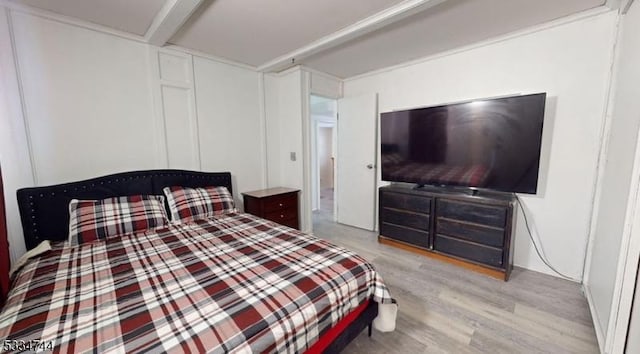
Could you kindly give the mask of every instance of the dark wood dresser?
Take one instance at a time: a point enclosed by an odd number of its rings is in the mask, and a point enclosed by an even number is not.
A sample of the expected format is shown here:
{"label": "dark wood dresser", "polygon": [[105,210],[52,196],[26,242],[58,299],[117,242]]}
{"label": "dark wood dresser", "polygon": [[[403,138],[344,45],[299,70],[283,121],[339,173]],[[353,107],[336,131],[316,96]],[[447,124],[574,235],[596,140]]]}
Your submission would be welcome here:
{"label": "dark wood dresser", "polygon": [[515,223],[515,198],[513,194],[502,193],[459,191],[430,187],[415,189],[405,186],[391,186],[379,188],[379,220],[380,242],[406,249],[454,263],[507,281],[512,267],[512,234]]}
{"label": "dark wood dresser", "polygon": [[299,212],[298,199],[299,189],[280,187],[266,189],[247,192],[242,193],[244,202],[244,208],[245,212],[294,228],[299,229]]}

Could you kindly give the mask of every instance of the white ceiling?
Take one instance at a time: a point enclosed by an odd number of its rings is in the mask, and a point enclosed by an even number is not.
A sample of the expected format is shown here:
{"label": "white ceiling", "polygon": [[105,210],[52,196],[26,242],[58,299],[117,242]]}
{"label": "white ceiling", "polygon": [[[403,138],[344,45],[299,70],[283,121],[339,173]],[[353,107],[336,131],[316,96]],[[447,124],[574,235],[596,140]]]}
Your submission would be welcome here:
{"label": "white ceiling", "polygon": [[204,3],[170,41],[175,44],[254,66],[258,66],[263,63],[298,48],[376,13],[402,0],[271,0],[214,0]]}
{"label": "white ceiling", "polygon": [[448,0],[440,5],[347,43],[322,52],[302,62],[309,67],[344,78],[439,53],[475,43],[521,29],[549,21],[601,5],[604,0]]}
{"label": "white ceiling", "polygon": [[[20,3],[143,36],[166,1],[182,5],[174,7],[180,11],[199,6],[168,42],[216,56],[258,67],[280,57],[289,57],[292,52],[389,8],[411,4],[411,0],[171,0],[12,0]],[[296,62],[344,78],[468,45],[603,5],[606,0],[447,0],[440,4],[339,45],[328,45],[320,52],[306,58],[296,55]],[[430,0],[435,4],[443,0]]]}
{"label": "white ceiling", "polygon": [[144,35],[146,31],[152,22],[155,16],[164,4],[166,0],[14,0],[14,2],[20,3],[47,10],[60,14],[80,19],[97,24],[140,35]]}

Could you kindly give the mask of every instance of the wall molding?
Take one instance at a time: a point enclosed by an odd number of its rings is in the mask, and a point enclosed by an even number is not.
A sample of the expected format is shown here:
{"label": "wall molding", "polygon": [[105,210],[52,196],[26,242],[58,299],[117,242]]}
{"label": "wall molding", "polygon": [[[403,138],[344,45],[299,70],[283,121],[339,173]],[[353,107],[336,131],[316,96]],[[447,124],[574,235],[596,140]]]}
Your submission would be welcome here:
{"label": "wall molding", "polygon": [[164,120],[163,105],[161,95],[161,86],[159,80],[160,75],[159,62],[159,48],[154,46],[148,45],[147,51],[148,71],[148,76],[149,89],[151,94],[152,110],[155,134],[154,140],[156,143],[156,163],[158,167],[165,168],[169,168],[167,145],[166,128]]}
{"label": "wall molding", "polygon": [[604,353],[604,344],[605,340],[603,331],[601,327],[599,318],[598,313],[594,305],[594,304],[590,288],[587,284],[583,284],[582,287],[583,294],[585,295],[589,307],[596,336],[600,351],[600,352]]}
{"label": "wall molding", "polygon": [[258,72],[257,67],[253,66],[217,56],[209,54],[196,50],[188,48],[173,44],[168,44],[161,48],[179,51],[188,54],[202,58],[233,66]]}
{"label": "wall molding", "polygon": [[266,110],[265,83],[264,73],[258,72],[258,82],[259,108],[260,128],[261,144],[263,148],[262,161],[262,187],[265,188],[269,185],[268,176],[268,154],[267,133]]}
{"label": "wall molding", "polygon": [[303,159],[302,163],[303,175],[303,190],[301,193],[302,198],[301,202],[303,206],[302,221],[301,225],[304,232],[312,233],[312,208],[313,210],[311,188],[312,184],[311,167],[311,125],[310,102],[311,80],[311,73],[302,70],[300,84],[301,99],[302,137],[302,151]]}
{"label": "wall molding", "polygon": [[[159,48],[154,46],[150,46],[150,68],[151,76],[150,80],[153,85],[152,90],[154,97],[154,110],[156,125],[156,134],[158,142],[164,142],[157,147],[158,159],[162,162],[169,168],[187,168],[201,170],[202,166],[202,152],[200,147],[199,136],[197,108],[197,96],[195,90],[195,78],[192,55],[169,49]],[[188,126],[189,138],[191,149],[190,153],[191,158],[190,165],[182,165],[176,166],[174,161],[171,160],[171,139],[168,130],[168,125],[166,107],[165,88],[182,90],[186,92],[186,96],[188,109]],[[182,63],[173,63],[177,65],[184,65],[183,80],[163,78],[162,56],[173,57],[184,62]],[[167,61],[167,65],[171,64]]]}
{"label": "wall molding", "polygon": [[34,185],[38,185],[38,177],[33,149],[33,145],[31,137],[31,125],[28,116],[27,107],[25,99],[24,88],[20,64],[18,56],[14,30],[12,9],[7,8],[6,14],[13,59],[15,70],[20,103],[22,115],[22,119],[26,135],[27,150],[29,155],[29,161],[31,169],[31,173]]}
{"label": "wall molding", "polygon": [[636,144],[632,173],[624,227],[620,247],[620,251],[610,316],[605,345],[605,351],[612,353],[623,352],[625,347],[635,288],[638,269],[638,263],[640,259],[640,217],[640,210],[638,206],[640,202],[640,144]]}
{"label": "wall molding", "polygon": [[616,69],[620,54],[620,47],[618,43],[621,33],[620,18],[616,18],[615,36],[611,51],[610,66],[608,76],[607,90],[605,100],[606,103],[602,114],[604,118],[601,128],[600,141],[600,149],[596,165],[596,178],[594,182],[594,192],[592,198],[592,203],[589,230],[587,241],[587,247],[583,263],[582,282],[588,284],[591,267],[593,248],[593,242],[597,225],[597,216],[601,199],[602,191],[602,182],[605,170],[605,163],[610,141],[610,136],[615,95]]}

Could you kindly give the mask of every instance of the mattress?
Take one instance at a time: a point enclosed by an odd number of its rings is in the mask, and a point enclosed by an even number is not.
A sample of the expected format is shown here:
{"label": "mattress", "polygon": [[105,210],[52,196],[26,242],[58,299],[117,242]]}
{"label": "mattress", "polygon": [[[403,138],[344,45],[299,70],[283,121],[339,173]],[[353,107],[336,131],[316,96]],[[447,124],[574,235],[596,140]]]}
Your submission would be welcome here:
{"label": "mattress", "polygon": [[[70,248],[66,243],[53,244],[51,251],[30,260],[14,275],[13,286],[0,317],[0,340],[27,345],[39,345],[41,349],[53,348],[57,352],[263,352],[304,352],[325,333],[354,309],[369,299],[385,306],[395,306],[387,288],[373,266],[355,253],[326,241],[248,214],[232,213],[204,220],[115,237]],[[378,320],[379,327],[391,326]],[[396,321],[393,316],[384,321]]]}

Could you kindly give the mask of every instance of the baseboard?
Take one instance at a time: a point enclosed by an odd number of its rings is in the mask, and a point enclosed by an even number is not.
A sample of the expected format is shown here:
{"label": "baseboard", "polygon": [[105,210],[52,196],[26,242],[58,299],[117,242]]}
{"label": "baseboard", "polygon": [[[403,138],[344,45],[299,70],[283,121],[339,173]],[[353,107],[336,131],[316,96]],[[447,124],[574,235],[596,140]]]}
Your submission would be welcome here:
{"label": "baseboard", "polygon": [[600,325],[600,320],[597,312],[593,304],[593,301],[590,289],[587,285],[583,283],[582,290],[587,300],[596,334],[597,340],[599,347],[601,353],[604,353],[605,342],[606,338],[604,333]]}

